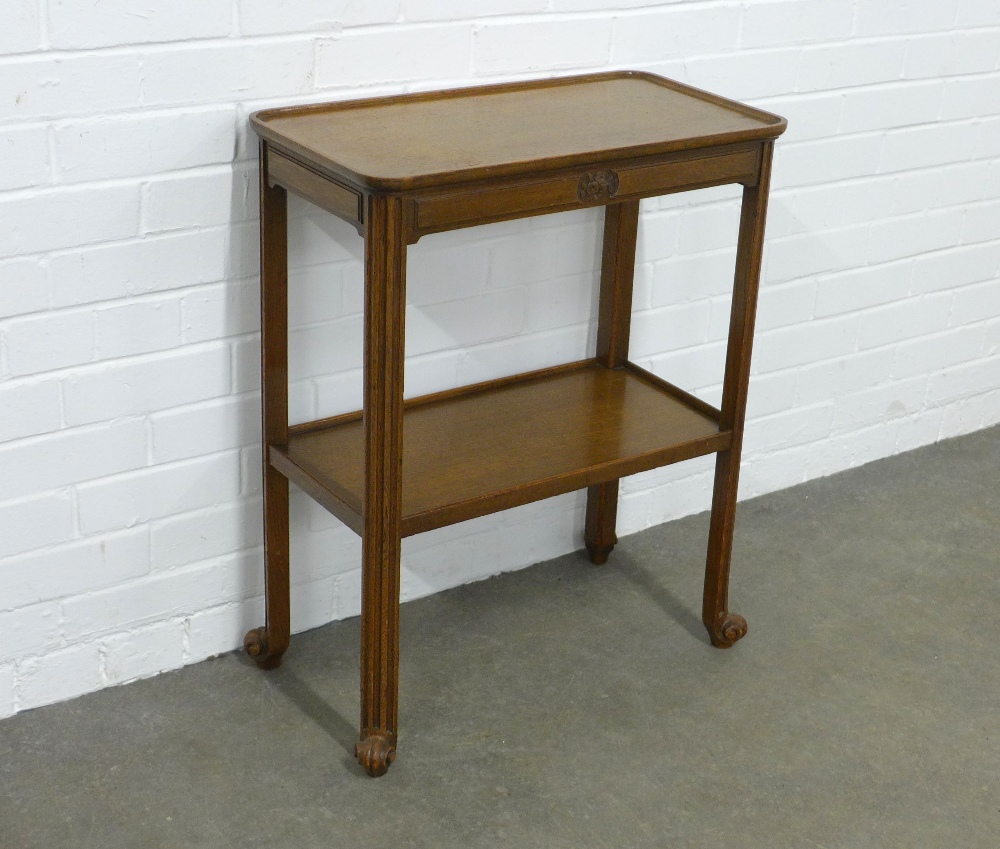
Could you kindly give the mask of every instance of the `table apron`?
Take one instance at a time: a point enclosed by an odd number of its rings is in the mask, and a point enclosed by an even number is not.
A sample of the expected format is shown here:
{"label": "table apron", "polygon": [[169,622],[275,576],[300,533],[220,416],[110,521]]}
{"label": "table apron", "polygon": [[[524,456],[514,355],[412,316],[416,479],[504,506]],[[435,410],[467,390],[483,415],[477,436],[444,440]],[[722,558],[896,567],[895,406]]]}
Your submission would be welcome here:
{"label": "table apron", "polygon": [[662,161],[630,163],[608,167],[600,165],[548,177],[525,180],[514,183],[507,181],[498,186],[471,186],[455,187],[414,197],[410,203],[412,241],[425,234],[486,223],[593,206],[635,198],[653,196],[730,183],[755,185],[760,169],[760,145],[752,145],[737,149]]}

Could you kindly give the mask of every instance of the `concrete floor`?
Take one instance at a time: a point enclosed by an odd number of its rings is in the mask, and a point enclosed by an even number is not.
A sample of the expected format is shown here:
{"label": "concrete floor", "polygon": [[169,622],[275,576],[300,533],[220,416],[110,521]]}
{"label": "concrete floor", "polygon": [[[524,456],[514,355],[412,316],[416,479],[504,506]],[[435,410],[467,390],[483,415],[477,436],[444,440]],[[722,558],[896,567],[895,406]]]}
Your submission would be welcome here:
{"label": "concrete floor", "polygon": [[716,847],[771,848],[1000,847],[1000,427],[744,503],[738,516],[732,606],[750,620],[750,635],[729,652],[711,649],[698,616],[707,516],[694,516],[623,539],[606,567],[592,567],[580,553],[404,606],[400,756],[387,776],[373,781],[358,770],[351,755],[357,711],[358,621],[339,622],[297,637],[280,672],[262,674],[236,653],[149,680],[16,716],[0,723],[0,845],[6,849],[116,849],[120,847],[289,847]]}

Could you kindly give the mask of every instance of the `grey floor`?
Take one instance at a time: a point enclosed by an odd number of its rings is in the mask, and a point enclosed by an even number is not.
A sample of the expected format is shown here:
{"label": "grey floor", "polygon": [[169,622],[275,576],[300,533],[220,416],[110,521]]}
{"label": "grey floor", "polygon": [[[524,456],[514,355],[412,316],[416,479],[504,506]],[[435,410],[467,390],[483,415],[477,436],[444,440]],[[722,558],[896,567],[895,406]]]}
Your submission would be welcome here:
{"label": "grey floor", "polygon": [[751,633],[730,652],[711,649],[698,617],[707,516],[692,517],[625,538],[606,567],[592,567],[580,553],[404,606],[400,757],[384,779],[370,780],[352,762],[357,695],[358,622],[337,623],[297,637],[281,671],[265,675],[234,654],[156,678],[16,716],[0,723],[0,846],[90,849],[125,847],[592,847],[916,847],[1000,847],[1000,429],[995,428],[741,504],[734,555],[733,608],[748,617]]}

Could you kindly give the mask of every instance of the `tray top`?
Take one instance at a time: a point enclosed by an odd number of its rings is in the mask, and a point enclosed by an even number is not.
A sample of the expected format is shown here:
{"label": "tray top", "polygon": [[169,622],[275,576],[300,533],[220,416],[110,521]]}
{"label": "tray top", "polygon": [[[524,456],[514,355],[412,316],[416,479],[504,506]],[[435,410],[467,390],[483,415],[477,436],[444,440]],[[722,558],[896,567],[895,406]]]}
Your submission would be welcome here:
{"label": "tray top", "polygon": [[508,177],[635,156],[642,156],[778,137],[787,126],[783,118],[653,75],[635,71],[602,74],[266,110],[252,114],[251,123],[261,137],[323,173],[372,189],[393,191],[450,184],[489,177]]}

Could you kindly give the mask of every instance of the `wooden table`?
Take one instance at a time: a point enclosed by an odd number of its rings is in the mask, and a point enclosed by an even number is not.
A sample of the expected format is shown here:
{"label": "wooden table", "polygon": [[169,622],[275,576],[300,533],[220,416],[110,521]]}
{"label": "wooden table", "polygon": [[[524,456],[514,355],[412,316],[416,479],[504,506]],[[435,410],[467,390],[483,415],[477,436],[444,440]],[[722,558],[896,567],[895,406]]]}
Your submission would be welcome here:
{"label": "wooden table", "polygon": [[[618,72],[541,81],[268,110],[250,117],[260,143],[263,457],[266,625],[247,634],[245,648],[262,669],[278,667],[290,637],[288,480],[298,485],[362,537],[361,729],[356,758],[372,776],[383,774],[395,757],[397,738],[400,538],[584,487],[588,488],[585,539],[592,562],[604,563],[615,544],[618,478],[701,455],[718,453],[702,614],[713,645],[727,648],[747,632],[746,620],[728,609],[729,568],[756,301],[773,142],[785,129],[784,119],[650,74]],[[599,205],[606,208],[595,358],[404,401],[403,390],[406,250],[423,235],[472,225]],[[628,346],[639,198],[728,183],[744,185],[721,411],[628,361]],[[364,240],[364,390],[362,411],[289,427],[288,420],[286,196],[289,190],[354,225]]]}

